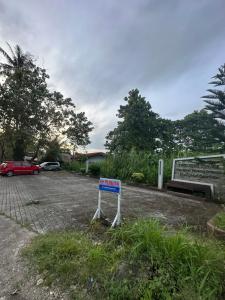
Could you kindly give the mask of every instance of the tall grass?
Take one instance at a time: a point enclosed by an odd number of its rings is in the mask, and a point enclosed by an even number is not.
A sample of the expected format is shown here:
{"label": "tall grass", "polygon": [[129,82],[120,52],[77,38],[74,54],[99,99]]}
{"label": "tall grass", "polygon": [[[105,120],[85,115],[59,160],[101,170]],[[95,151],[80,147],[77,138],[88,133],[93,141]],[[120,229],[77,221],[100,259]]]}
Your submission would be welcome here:
{"label": "tall grass", "polygon": [[[105,160],[103,161],[90,164],[89,169],[90,174],[97,176],[107,177],[112,178],[130,181],[132,181],[132,175],[135,173],[142,173],[144,176],[143,182],[150,185],[155,186],[157,185],[158,177],[158,165],[159,159],[164,159],[164,183],[168,182],[171,178],[172,170],[172,163],[174,158],[180,157],[197,156],[202,153],[179,152],[169,155],[152,153],[144,151],[140,151],[130,150],[132,151],[113,154],[108,154]],[[85,162],[74,161],[73,162],[65,164],[65,169],[72,171],[78,172],[85,167]]]}
{"label": "tall grass", "polygon": [[81,161],[73,161],[71,162],[67,162],[63,164],[64,169],[65,169],[69,171],[80,172],[81,169],[85,168],[85,162]]}
{"label": "tall grass", "polygon": [[[172,232],[160,225],[158,221],[152,220],[141,220],[117,229],[108,231],[101,242],[95,243],[92,236],[75,232],[53,233],[36,237],[28,247],[24,250],[24,254],[43,275],[47,284],[60,284],[63,289],[70,291],[73,299],[120,299],[179,300],[215,300],[224,299],[225,283],[225,272],[224,263],[225,255],[223,246],[212,241],[205,241],[195,238],[185,231],[181,232]],[[71,286],[76,286],[75,291],[71,290]],[[86,294],[80,297],[84,290]]]}
{"label": "tall grass", "polygon": [[223,249],[219,249],[214,241],[205,241],[193,238],[187,231],[182,231],[171,233],[166,228],[161,226],[158,221],[141,221],[117,230],[113,234],[113,245],[122,244],[127,250],[126,254],[129,261],[145,263],[148,269],[151,273],[151,281],[146,282],[144,288],[150,291],[151,299],[222,299],[218,296],[224,292],[224,286],[221,284],[225,277],[224,261],[225,257]]}
{"label": "tall grass", "polygon": [[225,230],[225,213],[224,211],[219,213],[218,213],[214,216],[213,221],[213,222],[215,225],[217,227],[223,230]]}
{"label": "tall grass", "polygon": [[124,152],[119,154],[113,155],[108,155],[105,161],[101,162],[101,175],[105,177],[117,178],[123,180],[132,180],[132,173],[143,173],[144,177],[144,182],[153,185],[157,185],[158,175],[158,162],[160,158],[164,159],[164,181],[168,181],[170,179],[172,170],[172,157],[164,157],[160,155],[156,154],[150,154],[147,152],[137,152],[133,150],[129,152]]}

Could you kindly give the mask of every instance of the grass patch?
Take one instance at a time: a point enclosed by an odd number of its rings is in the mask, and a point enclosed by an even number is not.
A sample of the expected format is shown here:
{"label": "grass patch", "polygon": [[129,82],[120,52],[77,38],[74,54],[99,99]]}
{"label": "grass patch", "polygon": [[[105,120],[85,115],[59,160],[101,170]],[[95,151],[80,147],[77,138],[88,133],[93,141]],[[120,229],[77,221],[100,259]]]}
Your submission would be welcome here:
{"label": "grass patch", "polygon": [[225,230],[225,212],[219,212],[221,213],[217,213],[213,219],[213,222],[215,226],[223,230]]}
{"label": "grass patch", "polygon": [[70,289],[72,299],[127,299],[140,299],[169,300],[188,299],[203,300],[224,299],[224,281],[225,277],[224,262],[225,255],[223,246],[219,242],[196,239],[186,231],[172,232],[154,220],[143,220],[106,232],[103,241],[99,242],[93,241],[90,235],[83,233],[68,232],[60,233],[52,233],[35,237],[30,245],[22,252],[43,276],[46,284],[56,283],[66,290]]}

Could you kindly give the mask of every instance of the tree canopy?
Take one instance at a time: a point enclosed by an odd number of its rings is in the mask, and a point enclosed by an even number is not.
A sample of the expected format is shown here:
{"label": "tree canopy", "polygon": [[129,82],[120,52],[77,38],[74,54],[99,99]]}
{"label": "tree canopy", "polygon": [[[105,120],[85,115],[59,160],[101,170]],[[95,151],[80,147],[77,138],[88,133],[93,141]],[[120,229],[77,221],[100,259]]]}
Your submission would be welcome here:
{"label": "tree canopy", "polygon": [[213,116],[203,109],[199,111],[195,111],[192,113],[185,116],[182,120],[174,121],[175,137],[175,141],[179,150],[182,150],[194,152],[201,152],[205,153],[214,152],[219,152],[224,150],[225,142],[225,126],[214,118]]}
{"label": "tree canopy", "polygon": [[181,151],[186,152],[201,152],[205,153],[214,152],[220,152],[225,150],[225,126],[205,110],[196,111],[184,117],[183,119],[174,121],[162,118],[156,113],[152,111],[150,103],[143,98],[137,89],[130,91],[128,97],[125,97],[126,105],[121,105],[118,112],[119,121],[116,128],[108,133],[106,137],[106,148],[111,152],[117,152],[128,151],[132,149],[139,151],[145,150],[149,152],[176,153]]}
{"label": "tree canopy", "polygon": [[157,123],[158,115],[151,110],[151,106],[149,102],[145,98],[141,96],[138,89],[134,89],[129,92],[128,97],[123,98],[126,103],[125,105],[121,105],[118,111],[117,115],[120,120],[116,128],[107,134],[105,147],[111,151],[117,151],[130,150],[133,148],[140,150],[154,150],[156,147],[157,127],[156,125]]}
{"label": "tree canopy", "polygon": [[90,143],[89,136],[90,131],[93,129],[92,124],[87,118],[84,113],[77,113],[73,102],[71,98],[64,98],[60,92],[54,91],[50,91],[47,84],[48,75],[45,69],[36,66],[31,55],[23,52],[21,48],[17,45],[14,50],[9,44],[10,55],[1,47],[0,52],[4,57],[5,61],[0,63],[0,75],[2,79],[2,83],[0,83],[0,122],[1,134],[7,143],[11,145],[13,158],[17,160],[22,159],[29,148],[33,150],[36,156],[40,148],[50,141],[59,136],[66,139],[75,147],[80,145],[84,146]]}

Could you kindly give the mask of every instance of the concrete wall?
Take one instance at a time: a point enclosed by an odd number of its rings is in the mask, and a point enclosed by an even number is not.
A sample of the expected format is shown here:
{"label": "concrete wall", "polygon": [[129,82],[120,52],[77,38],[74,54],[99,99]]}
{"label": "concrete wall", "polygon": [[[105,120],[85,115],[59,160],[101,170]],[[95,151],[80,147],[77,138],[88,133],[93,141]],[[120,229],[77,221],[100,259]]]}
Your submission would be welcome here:
{"label": "concrete wall", "polygon": [[225,203],[225,160],[222,154],[221,156],[214,156],[198,157],[190,159],[176,159],[174,162],[174,169],[173,180],[181,180],[194,182],[203,183],[213,184],[214,188],[215,195],[215,199],[221,202]]}

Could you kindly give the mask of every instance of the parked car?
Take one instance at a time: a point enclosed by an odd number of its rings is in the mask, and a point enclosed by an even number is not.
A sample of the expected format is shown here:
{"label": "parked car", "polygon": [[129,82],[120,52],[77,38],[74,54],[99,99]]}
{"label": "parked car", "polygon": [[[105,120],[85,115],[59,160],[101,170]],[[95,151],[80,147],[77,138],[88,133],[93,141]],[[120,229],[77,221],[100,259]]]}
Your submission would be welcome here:
{"label": "parked car", "polygon": [[59,162],[44,162],[40,164],[40,168],[43,170],[49,171],[53,171],[55,170],[57,171],[61,169],[60,164]]}
{"label": "parked car", "polygon": [[1,175],[14,176],[12,175],[32,174],[36,175],[40,173],[40,167],[37,165],[33,165],[30,163],[26,161],[4,161],[0,166],[0,173]]}

